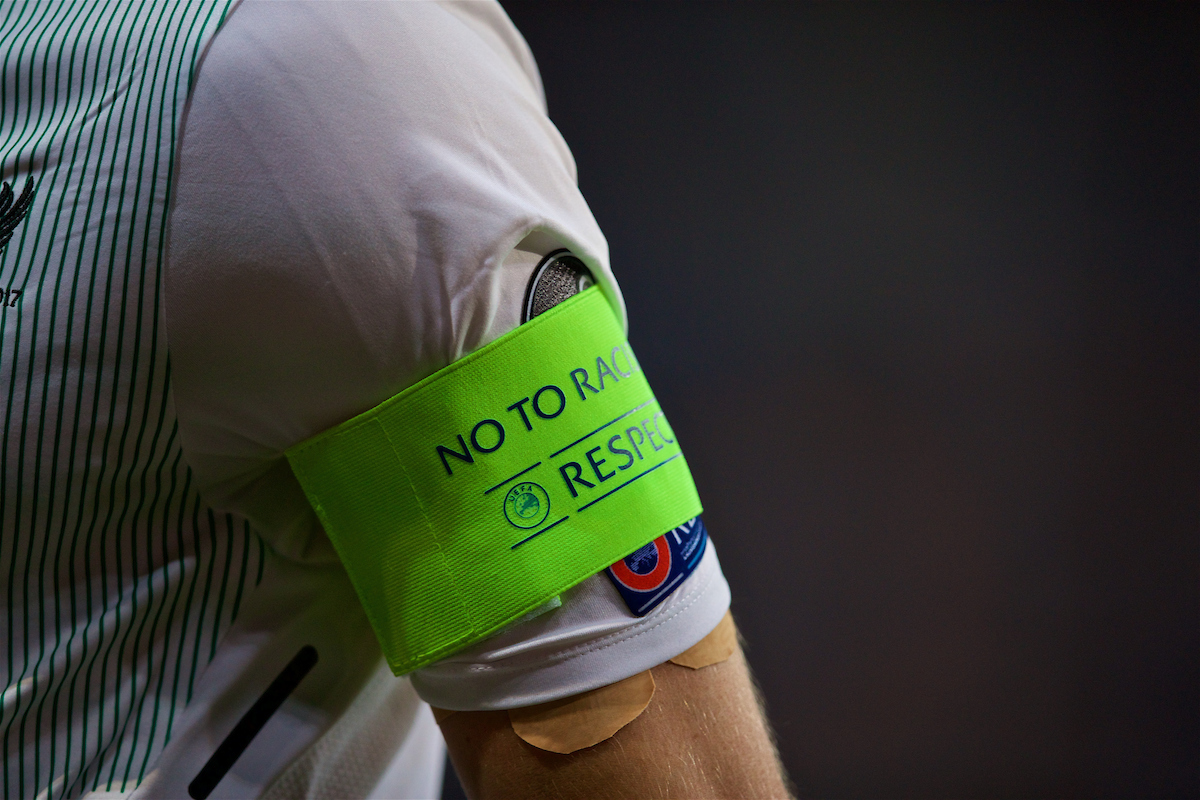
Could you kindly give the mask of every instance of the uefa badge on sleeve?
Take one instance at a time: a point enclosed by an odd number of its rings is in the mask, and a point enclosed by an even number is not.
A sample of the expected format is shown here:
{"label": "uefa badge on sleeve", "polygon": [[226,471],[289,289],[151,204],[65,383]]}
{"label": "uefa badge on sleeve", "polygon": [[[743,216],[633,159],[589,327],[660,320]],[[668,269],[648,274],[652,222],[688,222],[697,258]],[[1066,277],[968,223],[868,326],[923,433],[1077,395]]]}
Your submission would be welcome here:
{"label": "uefa badge on sleeve", "polygon": [[701,518],[697,517],[672,530],[607,568],[606,573],[632,613],[639,617],[647,614],[657,606],[694,571],[706,549],[707,533]]}

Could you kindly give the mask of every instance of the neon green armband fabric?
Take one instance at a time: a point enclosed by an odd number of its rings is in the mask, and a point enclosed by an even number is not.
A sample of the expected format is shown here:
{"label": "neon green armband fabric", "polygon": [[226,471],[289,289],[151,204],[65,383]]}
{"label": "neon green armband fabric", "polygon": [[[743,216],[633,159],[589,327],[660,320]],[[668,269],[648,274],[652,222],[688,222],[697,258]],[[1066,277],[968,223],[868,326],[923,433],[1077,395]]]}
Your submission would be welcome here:
{"label": "neon green armband fabric", "polygon": [[588,289],[370,410],[287,451],[290,464],[348,571],[393,671],[399,675],[428,664],[485,637],[701,512],[701,505],[679,445],[626,340],[619,321],[599,288]]}

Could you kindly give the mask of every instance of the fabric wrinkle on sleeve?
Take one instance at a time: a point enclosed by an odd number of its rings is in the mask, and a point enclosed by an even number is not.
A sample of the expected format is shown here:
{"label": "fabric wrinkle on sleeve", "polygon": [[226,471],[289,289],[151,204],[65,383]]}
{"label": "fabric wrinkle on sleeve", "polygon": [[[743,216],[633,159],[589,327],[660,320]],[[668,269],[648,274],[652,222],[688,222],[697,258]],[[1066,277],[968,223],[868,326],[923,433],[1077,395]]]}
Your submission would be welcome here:
{"label": "fabric wrinkle on sleeve", "polygon": [[551,610],[410,675],[421,697],[435,707],[451,710],[503,710],[548,702],[608,685],[663,663],[698,642],[715,627],[729,607],[730,595],[712,541],[696,570],[661,605],[642,618],[631,615],[604,574],[595,575],[562,595],[562,607]]}

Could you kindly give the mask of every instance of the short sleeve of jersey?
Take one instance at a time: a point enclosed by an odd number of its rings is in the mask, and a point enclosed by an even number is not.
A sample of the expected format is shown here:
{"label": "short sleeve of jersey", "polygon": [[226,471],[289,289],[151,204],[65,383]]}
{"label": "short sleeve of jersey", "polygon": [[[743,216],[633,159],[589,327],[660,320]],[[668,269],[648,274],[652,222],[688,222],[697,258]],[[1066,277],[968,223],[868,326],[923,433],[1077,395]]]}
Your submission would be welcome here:
{"label": "short sleeve of jersey", "polygon": [[[185,118],[170,217],[165,303],[174,395],[185,456],[206,501],[249,517],[270,545],[288,558],[333,558],[331,549],[282,454],[289,447],[361,413],[518,326],[531,272],[543,254],[565,247],[582,259],[617,308],[624,309],[609,267],[606,243],[577,187],[571,153],[548,117],[535,64],[523,40],[495,3],[247,3],[238,6],[204,56]],[[713,555],[707,580],[714,583],[707,609],[676,629],[629,618],[616,628],[661,631],[638,639],[609,626],[603,635],[632,640],[655,664],[688,647],[715,624],[729,599]],[[556,626],[535,620],[505,646],[516,648],[565,625],[573,634],[575,672],[562,684],[579,690],[589,624],[612,611],[589,594],[612,595],[595,577],[573,591],[583,593]],[[436,702],[453,707],[455,687],[477,671],[468,666],[440,671]],[[469,708],[505,705],[491,689],[466,692]]]}

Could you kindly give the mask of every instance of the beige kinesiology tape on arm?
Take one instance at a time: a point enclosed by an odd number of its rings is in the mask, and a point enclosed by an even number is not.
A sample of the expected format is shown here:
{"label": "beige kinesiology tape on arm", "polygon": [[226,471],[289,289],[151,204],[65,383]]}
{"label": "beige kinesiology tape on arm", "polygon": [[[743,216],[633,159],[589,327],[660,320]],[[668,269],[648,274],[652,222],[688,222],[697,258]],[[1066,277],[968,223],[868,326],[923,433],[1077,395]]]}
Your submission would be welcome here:
{"label": "beige kinesiology tape on arm", "polygon": [[[642,714],[656,695],[657,688],[652,672],[648,670],[612,684],[569,697],[532,706],[510,709],[508,713],[510,724],[515,734],[526,743],[543,750],[566,755],[596,745],[610,738]],[[692,670],[702,669],[727,660],[737,650],[737,631],[731,614],[727,611],[717,626],[698,643],[668,661],[672,664]],[[432,711],[438,724],[459,712],[436,708]]]}
{"label": "beige kinesiology tape on arm", "polygon": [[394,673],[405,674],[482,639],[702,511],[683,453],[635,358],[617,318],[601,290],[592,287],[359,416],[286,451],[291,466],[346,567]]}

